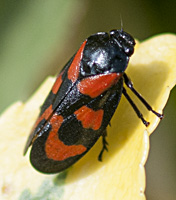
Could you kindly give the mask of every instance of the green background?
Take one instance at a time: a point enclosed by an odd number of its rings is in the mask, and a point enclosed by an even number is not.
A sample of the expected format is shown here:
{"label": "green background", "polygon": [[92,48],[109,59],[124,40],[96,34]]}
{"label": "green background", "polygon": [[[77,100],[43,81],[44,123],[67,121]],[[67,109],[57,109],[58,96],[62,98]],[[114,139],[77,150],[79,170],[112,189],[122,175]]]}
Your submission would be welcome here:
{"label": "green background", "polygon": [[[134,1],[126,0],[96,0],[32,0],[28,1],[22,0],[0,0],[0,112],[15,101],[21,100],[26,101],[35,90],[47,76],[57,74],[60,69],[68,60],[79,47],[80,43],[88,36],[99,31],[108,31],[115,28],[121,29],[121,17],[123,22],[123,28],[139,40],[143,40],[149,37],[160,33],[169,32],[176,33],[176,14],[175,16],[176,1],[170,0],[132,0]],[[165,109],[165,117],[159,127],[151,137],[151,146],[150,155],[147,164],[147,185],[146,194],[148,200],[154,200],[158,199],[163,200],[167,199],[169,200],[176,199],[176,147],[176,89],[174,89],[171,94],[168,104]]]}

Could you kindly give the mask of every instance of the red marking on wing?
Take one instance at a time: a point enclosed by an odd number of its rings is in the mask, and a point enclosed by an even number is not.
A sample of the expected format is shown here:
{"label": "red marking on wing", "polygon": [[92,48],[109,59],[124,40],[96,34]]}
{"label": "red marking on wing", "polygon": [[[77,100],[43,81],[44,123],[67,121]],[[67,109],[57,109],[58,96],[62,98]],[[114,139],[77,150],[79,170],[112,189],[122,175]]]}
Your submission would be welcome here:
{"label": "red marking on wing", "polygon": [[[25,154],[28,148],[31,144],[32,143],[34,142],[37,137],[36,138],[37,134],[36,132],[34,136],[34,131],[38,125],[43,119],[47,120],[53,112],[52,105],[50,105],[37,120],[34,125],[29,136],[24,150],[24,154]],[[42,128],[41,126],[39,131],[38,129],[38,131],[39,133]]]}
{"label": "red marking on wing", "polygon": [[78,90],[83,94],[90,96],[92,98],[94,98],[98,96],[115,84],[116,84],[118,80],[119,80],[122,75],[122,73],[112,73],[110,74],[106,74],[98,75],[84,79],[77,85]]}
{"label": "red marking on wing", "polygon": [[53,112],[52,105],[50,105],[43,113],[37,120],[35,123],[33,128],[32,131],[33,133],[33,131],[43,119],[47,120]]}
{"label": "red marking on wing", "polygon": [[52,92],[55,94],[57,93],[61,85],[62,81],[62,77],[64,70],[57,78],[52,88]]}
{"label": "red marking on wing", "polygon": [[62,116],[56,114],[54,115],[53,115],[50,121],[51,125],[52,125],[52,129],[50,132],[46,142],[45,147],[46,154],[49,159],[52,159],[58,161],[62,161],[70,157],[74,157],[73,156],[79,155],[86,151],[87,149],[85,146],[81,145],[71,145],[69,146],[64,144],[58,137],[58,131],[60,127],[64,120]]}
{"label": "red marking on wing", "polygon": [[94,130],[98,130],[100,127],[102,123],[104,111],[101,109],[97,111],[91,110],[93,109],[86,107],[88,106],[82,106],[82,107],[73,113],[76,115],[77,119],[81,121],[83,127],[86,128],[92,128]]}
{"label": "red marking on wing", "polygon": [[77,79],[79,75],[80,66],[80,62],[82,58],[83,54],[83,52],[85,45],[87,41],[84,41],[83,43],[76,54],[71,65],[70,64],[70,68],[68,70],[68,79],[72,81],[74,83]]}

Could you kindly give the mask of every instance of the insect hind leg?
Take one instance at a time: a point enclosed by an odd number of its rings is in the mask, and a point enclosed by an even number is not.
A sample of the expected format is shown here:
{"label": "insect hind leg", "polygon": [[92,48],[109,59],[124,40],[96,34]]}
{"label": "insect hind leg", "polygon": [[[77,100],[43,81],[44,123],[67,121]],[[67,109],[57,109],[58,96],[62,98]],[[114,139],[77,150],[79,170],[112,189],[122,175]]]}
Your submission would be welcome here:
{"label": "insect hind leg", "polygon": [[107,144],[108,146],[108,142],[106,140],[107,134],[107,130],[105,130],[102,135],[102,142],[103,146],[101,151],[98,157],[98,160],[101,161],[102,161],[102,157],[103,153],[105,150],[108,151]]}

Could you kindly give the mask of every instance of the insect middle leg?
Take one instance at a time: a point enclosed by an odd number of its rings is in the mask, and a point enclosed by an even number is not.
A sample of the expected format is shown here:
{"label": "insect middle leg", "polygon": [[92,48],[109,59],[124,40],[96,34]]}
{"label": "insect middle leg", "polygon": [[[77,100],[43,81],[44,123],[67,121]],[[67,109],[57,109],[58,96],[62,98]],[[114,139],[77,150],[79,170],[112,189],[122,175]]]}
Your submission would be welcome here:
{"label": "insect middle leg", "polygon": [[124,76],[125,84],[126,84],[129,89],[130,87],[130,89],[140,100],[148,110],[152,112],[158,117],[161,119],[163,118],[163,114],[161,114],[152,109],[152,108],[146,100],[137,92],[133,86],[133,83],[132,82],[124,72],[123,78]]}
{"label": "insect middle leg", "polygon": [[124,95],[131,105],[139,118],[142,120],[143,124],[147,127],[150,123],[148,122],[144,119],[142,114],[135,104],[127,93],[125,88],[123,86],[123,91],[122,91]]}

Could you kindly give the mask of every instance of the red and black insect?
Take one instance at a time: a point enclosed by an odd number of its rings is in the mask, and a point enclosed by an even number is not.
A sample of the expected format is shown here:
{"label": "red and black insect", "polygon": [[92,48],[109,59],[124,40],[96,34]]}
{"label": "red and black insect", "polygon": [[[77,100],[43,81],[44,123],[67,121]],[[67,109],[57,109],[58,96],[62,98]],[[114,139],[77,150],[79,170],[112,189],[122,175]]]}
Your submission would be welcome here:
{"label": "red and black insect", "polygon": [[24,152],[24,155],[31,144],[32,146],[30,156],[30,160],[33,166],[39,171],[45,173],[56,173],[66,169],[72,165],[88,152],[96,142],[101,135],[102,137],[103,147],[98,158],[101,162],[104,150],[107,150],[107,143],[105,138],[107,134],[106,129],[119,103],[122,94],[126,97],[129,102],[138,116],[147,127],[149,124],[143,117],[141,113],[129,96],[124,87],[124,82],[129,87],[148,109],[160,118],[164,115],[155,112],[139,93],[135,90],[132,83],[125,73],[130,57],[133,54],[135,42],[132,36],[122,30],[112,30],[109,34],[104,32],[100,32],[90,36],[84,41],[79,49],[73,57],[69,61],[61,71],[54,84],[52,89],[41,108],[40,114],[28,139]]}

